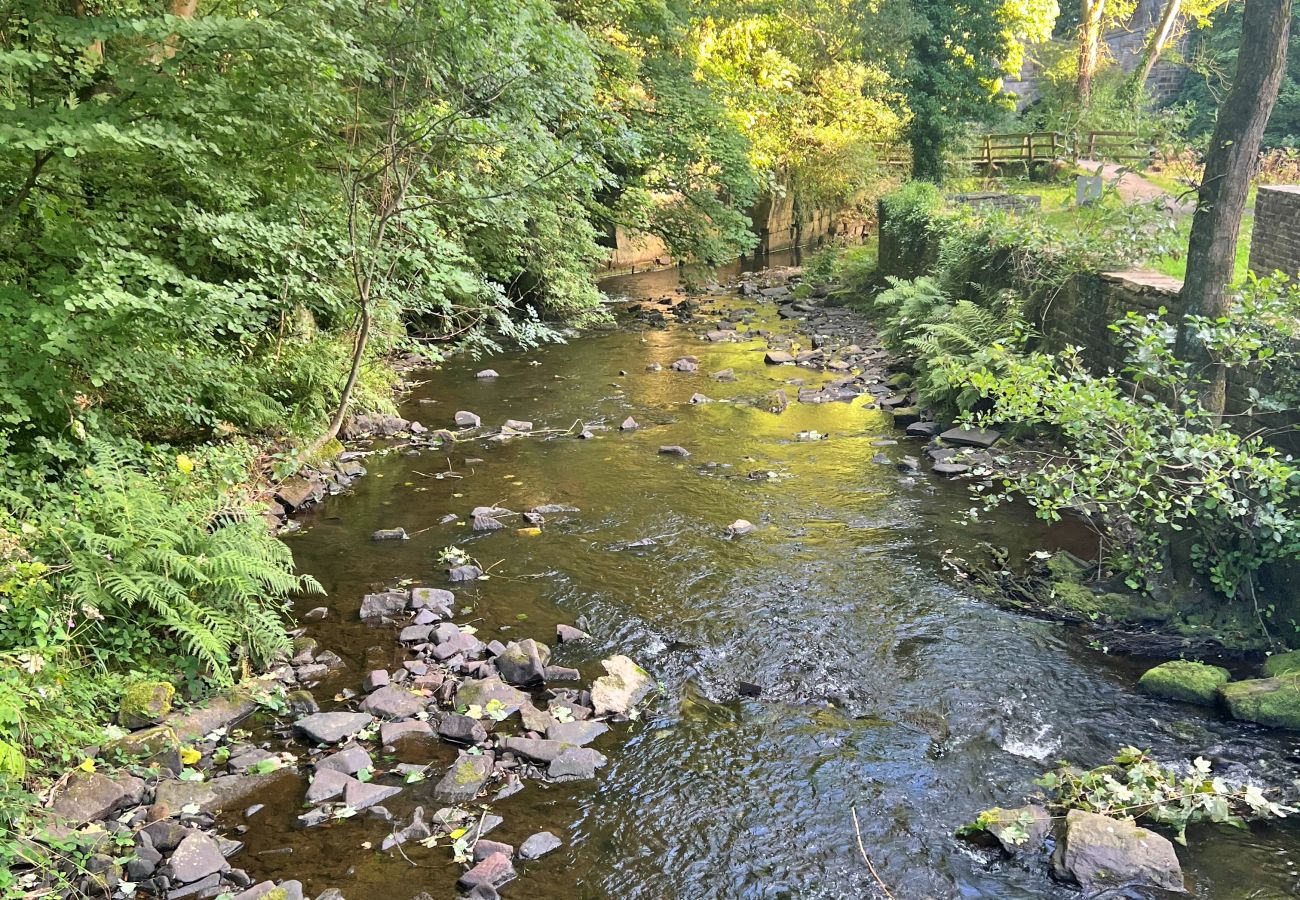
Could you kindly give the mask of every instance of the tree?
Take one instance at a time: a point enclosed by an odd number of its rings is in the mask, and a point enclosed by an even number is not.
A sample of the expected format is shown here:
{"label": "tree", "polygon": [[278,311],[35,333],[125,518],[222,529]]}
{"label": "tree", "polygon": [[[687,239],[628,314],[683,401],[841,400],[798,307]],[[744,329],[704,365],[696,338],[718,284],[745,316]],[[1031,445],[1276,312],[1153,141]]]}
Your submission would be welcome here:
{"label": "tree", "polygon": [[1205,337],[1204,321],[1225,317],[1231,301],[1226,288],[1232,277],[1240,226],[1255,160],[1285,72],[1293,0],[1246,0],[1242,24],[1242,40],[1234,82],[1221,106],[1206,156],[1189,242],[1186,277],[1181,296],[1184,317],[1178,336],[1177,355],[1190,363],[1201,388],[1199,398],[1202,407],[1216,416],[1223,415],[1226,397],[1226,369]]}
{"label": "tree", "polygon": [[1059,11],[1056,0],[961,0],[955,3],[942,0],[912,0],[913,26],[908,59],[901,73],[911,117],[907,133],[913,156],[913,178],[938,182],[942,177],[946,151],[955,135],[966,122],[987,119],[992,113],[1010,108],[1010,101],[1001,88],[1002,78],[1020,71],[1025,45],[1048,39]]}
{"label": "tree", "polygon": [[1165,0],[1160,16],[1149,33],[1144,45],[1140,62],[1131,75],[1130,90],[1134,97],[1139,97],[1156,63],[1177,38],[1178,26],[1186,19],[1193,19],[1199,28],[1208,26],[1212,14],[1228,0]]}
{"label": "tree", "polygon": [[1076,85],[1076,99],[1080,105],[1086,106],[1090,100],[1093,79],[1098,69],[1100,58],[1100,45],[1107,9],[1107,0],[1081,0],[1081,8],[1078,67]]}

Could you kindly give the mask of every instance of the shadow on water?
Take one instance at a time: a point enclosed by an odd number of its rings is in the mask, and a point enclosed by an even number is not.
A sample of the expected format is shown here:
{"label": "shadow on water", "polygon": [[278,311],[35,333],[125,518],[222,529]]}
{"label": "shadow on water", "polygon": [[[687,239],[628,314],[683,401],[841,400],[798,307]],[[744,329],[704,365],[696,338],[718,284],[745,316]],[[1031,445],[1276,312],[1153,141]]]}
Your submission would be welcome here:
{"label": "shadow on water", "polygon": [[[1202,753],[1224,761],[1263,759],[1278,767],[1296,750],[1286,739],[1223,722],[1210,713],[1151,700],[1135,692],[1135,670],[1117,663],[1062,626],[1007,614],[955,585],[940,565],[944,551],[995,538],[1018,554],[1044,542],[1042,525],[1015,513],[983,526],[958,524],[970,502],[963,486],[922,476],[912,480],[872,457],[912,452],[881,413],[853,404],[797,404],[778,416],[746,404],[800,377],[818,383],[825,375],[763,364],[764,343],[707,344],[684,326],[662,330],[608,330],[528,353],[449,361],[414,391],[403,412],[433,427],[448,426],[458,408],[474,411],[493,427],[508,418],[532,420],[538,430],[605,424],[592,441],[550,434],[494,446],[471,440],[451,452],[374,457],[356,490],[325,502],[289,540],[300,566],[326,586],[331,616],[309,632],[346,658],[350,672],[320,695],[354,684],[366,666],[396,662],[392,633],[356,621],[362,594],[404,579],[441,585],[438,551],[455,544],[479,560],[493,577],[457,591],[460,609],[485,640],[553,636],[555,625],[586,618],[595,643],[557,648],[558,661],[594,677],[601,657],[625,651],[651,670],[667,692],[645,719],[600,739],[610,762],[595,784],[535,785],[492,807],[507,820],[491,837],[513,843],[546,828],[564,838],[563,850],[524,867],[514,893],[538,898],[865,897],[876,889],[859,856],[849,810],[856,807],[867,852],[896,897],[1075,897],[1045,877],[1042,861],[994,861],[950,836],[982,807],[1016,802],[1059,757],[1095,766],[1128,742],[1172,760]],[[420,891],[447,897],[456,872],[446,848],[408,847],[408,858],[374,852],[388,826],[362,817],[307,831],[296,826],[304,785],[287,777],[262,799],[268,808],[250,820],[243,865],[256,877],[298,877],[312,894],[337,886],[349,900],[404,900]],[[1181,855],[1200,897],[1285,897],[1299,894],[1295,829],[1204,830]],[[582,512],[550,519],[540,534],[469,532],[466,513],[477,504],[522,510],[543,503],[573,504]],[[605,285],[609,293],[652,298],[674,292],[676,272],[630,276]],[[389,808],[399,817],[428,800],[431,782],[409,787]],[[452,757],[445,746],[403,746],[403,759],[443,763]],[[700,357],[699,374],[645,371],[686,353]],[[754,325],[784,329],[769,309],[732,297],[725,309],[756,309]],[[399,525],[414,536],[404,543],[371,544],[369,531]],[[724,526],[740,517],[756,523],[758,533],[729,541]],[[738,697],[740,679],[763,686],[761,701]],[[663,443],[690,449],[688,460],[659,456]],[[709,373],[734,368],[735,383],[714,382]],[[806,429],[829,435],[823,442],[794,441]],[[630,414],[643,426],[630,433],[616,427]],[[488,364],[501,374],[492,381],[473,377]],[[697,390],[718,402],[691,405]]]}

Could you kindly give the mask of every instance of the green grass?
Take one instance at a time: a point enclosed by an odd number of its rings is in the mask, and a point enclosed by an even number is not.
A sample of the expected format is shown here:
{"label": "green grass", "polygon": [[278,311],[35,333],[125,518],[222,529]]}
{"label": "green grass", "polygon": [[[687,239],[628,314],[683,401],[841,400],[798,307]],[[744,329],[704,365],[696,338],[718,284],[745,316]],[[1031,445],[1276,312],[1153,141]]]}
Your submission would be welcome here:
{"label": "green grass", "polygon": [[[1248,212],[1243,218],[1237,245],[1234,265],[1233,284],[1239,284],[1245,279],[1249,271],[1249,257],[1254,225],[1254,215]],[[1187,261],[1185,252],[1158,258],[1149,263],[1153,269],[1163,274],[1181,279],[1185,278]],[[1191,218],[1184,218],[1179,225],[1180,234],[1185,240],[1190,233]]]}

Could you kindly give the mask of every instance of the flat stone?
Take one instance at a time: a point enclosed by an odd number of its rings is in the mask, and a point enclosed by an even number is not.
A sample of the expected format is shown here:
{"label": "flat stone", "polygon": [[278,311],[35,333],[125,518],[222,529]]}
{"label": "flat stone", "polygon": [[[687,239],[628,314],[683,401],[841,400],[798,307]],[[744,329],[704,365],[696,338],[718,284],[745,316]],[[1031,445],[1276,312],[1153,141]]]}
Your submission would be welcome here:
{"label": "flat stone", "polygon": [[383,841],[381,849],[386,851],[396,846],[415,840],[422,840],[432,836],[432,829],[424,822],[424,808],[417,806],[413,813],[412,821],[401,829],[391,833]]}
{"label": "flat stone", "polygon": [[452,742],[470,745],[482,743],[487,740],[487,732],[481,722],[477,719],[464,715],[453,713],[442,717],[438,724],[437,731],[440,737]]}
{"label": "flat stone", "polygon": [[455,595],[451,592],[444,589],[428,587],[420,587],[412,590],[410,600],[410,609],[415,610],[449,610],[455,604]]}
{"label": "flat stone", "polygon": [[455,706],[459,708],[477,705],[483,709],[489,702],[496,700],[504,706],[507,714],[518,711],[523,704],[530,702],[528,695],[496,678],[463,681],[458,687],[455,694]]}
{"label": "flat stone", "polygon": [[356,810],[361,810],[379,803],[401,792],[402,788],[398,786],[390,786],[363,782],[350,778],[344,789],[344,803],[349,807]]}
{"label": "flat stone", "polygon": [[590,634],[575,627],[563,624],[557,624],[556,629],[557,642],[561,644],[572,643],[585,642],[590,640]]}
{"label": "flat stone", "polygon": [[192,883],[178,887],[173,888],[167,892],[167,900],[202,900],[219,895],[224,887],[221,873],[213,873]]}
{"label": "flat stone", "polygon": [[469,428],[476,428],[481,426],[481,420],[479,416],[469,411],[461,410],[454,413],[454,422],[458,427]]}
{"label": "flat stone", "polygon": [[505,749],[524,757],[532,761],[542,763],[549,763],[567,749],[571,749],[574,745],[568,744],[555,740],[544,740],[515,737],[504,738],[502,745]]}
{"label": "flat stone", "polygon": [[448,569],[448,577],[451,582],[463,582],[476,580],[483,574],[481,569],[477,566],[473,565],[460,565]]}
{"label": "flat stone", "polygon": [[535,507],[530,511],[542,515],[553,515],[567,513],[577,513],[581,511],[578,507],[566,504],[544,504]]}
{"label": "flat stone", "polygon": [[363,679],[362,685],[365,691],[371,692],[390,684],[390,677],[388,671],[381,669],[370,671]]}
{"label": "flat stone", "polygon": [[940,433],[939,439],[947,443],[962,446],[970,446],[985,449],[989,448],[1000,439],[1002,433],[989,429],[972,429],[956,427]]}
{"label": "flat stone", "polygon": [[462,753],[435,787],[433,794],[438,801],[455,804],[467,803],[473,800],[484,787],[493,772],[494,760],[493,754],[470,755]]}
{"label": "flat stone", "polygon": [[595,778],[596,770],[606,763],[606,757],[593,749],[585,747],[565,749],[552,760],[548,767],[548,775],[553,781],[562,782]]}
{"label": "flat stone", "polygon": [[576,746],[584,746],[610,730],[609,726],[602,722],[576,720],[562,723],[556,722],[547,728],[546,735],[549,740],[570,744]]}
{"label": "flat stone", "polygon": [[433,629],[433,625],[409,625],[402,629],[398,636],[398,640],[403,643],[419,643],[428,641]]}
{"label": "flat stone", "polygon": [[676,456],[680,458],[686,458],[690,456],[690,452],[683,447],[678,445],[661,445],[658,450],[659,454]]}
{"label": "flat stone", "polygon": [[504,428],[517,432],[526,433],[533,431],[535,425],[531,421],[507,419],[504,424]]}
{"label": "flat stone", "polygon": [[477,862],[495,853],[502,853],[509,857],[514,857],[515,849],[512,845],[497,841],[480,838],[475,844],[473,850],[473,859]]}
{"label": "flat stone", "polygon": [[713,373],[711,377],[716,381],[721,382],[732,382],[736,381],[736,376],[734,370],[730,368],[727,368]]}
{"label": "flat stone", "polygon": [[557,849],[563,845],[562,841],[551,832],[544,831],[533,834],[520,845],[519,854],[523,859],[530,860],[539,858]]}
{"label": "flat stone", "polygon": [[541,733],[545,733],[556,721],[550,713],[539,709],[530,702],[521,705],[519,712],[522,723],[526,730]]}
{"label": "flat stone", "polygon": [[385,745],[390,745],[403,738],[411,736],[430,736],[434,733],[432,727],[427,721],[411,720],[399,722],[386,722],[381,725],[380,732],[381,742]]}
{"label": "flat stone", "polygon": [[625,715],[647,695],[654,685],[647,672],[625,655],[617,655],[601,662],[608,674],[595,680],[590,690],[596,716],[612,714]]}
{"label": "flat stone", "polygon": [[226,728],[253,713],[258,707],[258,701],[249,690],[234,689],[213,698],[203,706],[189,711],[182,715],[169,717],[168,721],[180,742],[191,742],[201,740],[205,735],[222,728]]}
{"label": "flat stone", "polygon": [[459,631],[456,635],[445,641],[439,643],[434,647],[432,656],[439,661],[447,660],[458,654],[462,654],[469,658],[478,657],[485,651],[486,647],[481,640],[473,635]]}
{"label": "flat stone", "polygon": [[379,689],[370,694],[359,706],[362,710],[382,719],[394,719],[409,718],[424,710],[425,702],[422,698],[402,688],[390,685]]}
{"label": "flat stone", "polygon": [[380,593],[365,595],[361,601],[360,618],[365,620],[396,616],[405,611],[410,598],[404,591],[386,591]]}
{"label": "flat stone", "polygon": [[948,477],[954,477],[971,472],[971,466],[962,463],[942,462],[933,463],[932,471],[936,474]]}
{"label": "flat stone", "polygon": [[277,755],[267,750],[254,747],[243,751],[231,757],[228,761],[227,767],[231,773],[242,773],[255,766],[265,762],[278,759]]}
{"label": "flat stone", "polygon": [[315,714],[301,719],[294,723],[295,729],[315,741],[328,744],[343,742],[371,725],[374,721],[373,717],[363,713],[329,712]]}
{"label": "flat stone", "polygon": [[314,765],[315,771],[332,770],[351,775],[363,769],[373,769],[373,762],[370,755],[362,746],[352,745],[316,761]]}
{"label": "flat stone", "polygon": [[926,438],[932,437],[939,432],[940,428],[939,423],[930,421],[923,421],[910,424],[906,427],[905,432],[908,436]]}
{"label": "flat stone", "polygon": [[1300,673],[1291,672],[1271,678],[1243,680],[1226,684],[1219,688],[1219,694],[1231,715],[1238,720],[1254,722],[1265,726],[1300,729]]}
{"label": "flat stone", "polygon": [[547,665],[544,671],[544,681],[548,682],[567,681],[577,681],[581,680],[581,673],[576,668],[560,666],[553,666]]}
{"label": "flat stone", "polygon": [[304,621],[318,621],[327,618],[329,611],[328,607],[316,607],[310,610],[303,615]]}
{"label": "flat stone", "polygon": [[185,837],[192,833],[192,830],[171,819],[162,819],[149,824],[141,829],[141,833],[148,835],[151,845],[158,851],[164,854],[175,849]]}
{"label": "flat stone", "polygon": [[764,362],[771,365],[794,364],[795,358],[791,353],[781,350],[770,350],[765,353]]}
{"label": "flat stone", "polygon": [[316,772],[305,794],[305,800],[310,803],[320,803],[341,795],[348,783],[353,780],[348,774],[332,769],[324,769]]}
{"label": "flat stone", "polygon": [[69,779],[66,786],[60,791],[51,808],[51,812],[57,819],[78,825],[103,818],[113,811],[126,794],[125,790],[114,780],[97,772],[88,773],[78,772]]}
{"label": "flat stone", "polygon": [[398,527],[389,529],[382,529],[372,532],[370,538],[372,542],[403,541],[407,540],[408,536],[404,528]]}
{"label": "flat stone", "polygon": [[176,848],[169,861],[175,880],[183,884],[189,884],[220,871],[225,865],[225,860],[216,841],[205,833],[193,832],[182,840]]}
{"label": "flat stone", "polygon": [[495,853],[486,857],[472,868],[460,876],[456,885],[463,890],[472,890],[482,885],[495,889],[513,880],[516,876],[510,857],[503,853]]}

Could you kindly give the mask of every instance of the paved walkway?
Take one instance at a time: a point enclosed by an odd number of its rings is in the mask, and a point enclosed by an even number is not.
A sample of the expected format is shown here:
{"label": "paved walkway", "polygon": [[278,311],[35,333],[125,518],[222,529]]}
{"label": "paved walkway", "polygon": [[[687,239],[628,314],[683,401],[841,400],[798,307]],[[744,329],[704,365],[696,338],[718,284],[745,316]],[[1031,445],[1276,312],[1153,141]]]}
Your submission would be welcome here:
{"label": "paved walkway", "polygon": [[1099,171],[1107,185],[1114,185],[1122,201],[1127,204],[1136,203],[1148,203],[1163,199],[1167,200],[1167,208],[1176,215],[1190,215],[1194,210],[1194,203],[1187,201],[1180,202],[1163,188],[1124,166],[1092,160],[1082,159],[1077,162],[1080,169],[1095,174]]}

